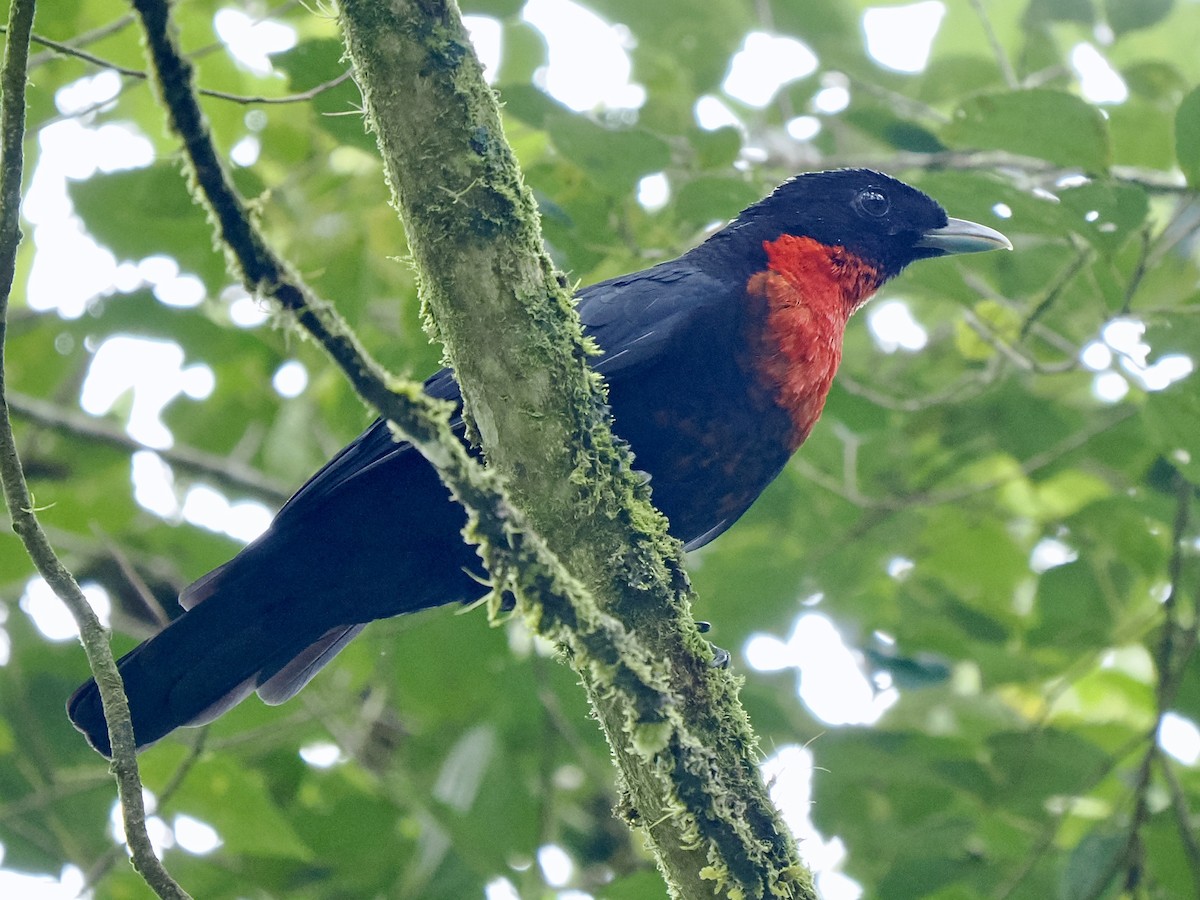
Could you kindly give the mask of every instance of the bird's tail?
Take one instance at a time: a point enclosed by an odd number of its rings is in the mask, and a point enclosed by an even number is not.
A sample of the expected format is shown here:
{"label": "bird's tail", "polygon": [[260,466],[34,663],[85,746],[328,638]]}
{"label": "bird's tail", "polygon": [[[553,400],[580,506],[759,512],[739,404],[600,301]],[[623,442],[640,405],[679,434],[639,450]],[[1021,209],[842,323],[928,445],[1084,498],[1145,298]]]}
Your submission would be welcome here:
{"label": "bird's tail", "polygon": [[[141,750],[180,726],[205,724],[219,716],[257,690],[265,703],[280,704],[300,690],[363,626],[342,625],[319,632],[292,617],[253,615],[244,603],[228,602],[223,594],[194,606],[154,637],[133,650],[118,661],[129,703],[136,743]],[[96,682],[93,678],[78,689],[67,703],[70,720],[98,752],[111,757],[111,744]]]}

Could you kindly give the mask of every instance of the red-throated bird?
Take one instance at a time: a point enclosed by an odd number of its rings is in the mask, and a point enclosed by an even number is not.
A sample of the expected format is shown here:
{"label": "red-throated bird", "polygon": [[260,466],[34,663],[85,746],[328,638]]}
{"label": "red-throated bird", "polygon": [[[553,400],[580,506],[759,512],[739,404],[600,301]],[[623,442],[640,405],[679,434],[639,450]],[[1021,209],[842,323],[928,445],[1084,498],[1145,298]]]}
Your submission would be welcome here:
{"label": "red-throated bird", "polygon": [[[917,259],[1011,247],[1004,235],[981,225],[951,218],[927,195],[886,175],[864,170],[841,170],[794,177],[700,245],[673,261],[589,287],[577,296],[581,322],[603,351],[592,364],[607,379],[615,432],[631,444],[637,468],[649,473],[653,501],[669,518],[671,532],[690,549],[706,544],[729,527],[773,480],[816,423],[840,359],[846,320],[885,282]],[[465,519],[423,457],[377,421],[314,476],[284,505],[267,531],[230,561],[192,584],[179,598],[185,614],[120,660],[138,747],[155,742],[178,726],[208,722],[255,691],[272,705],[294,696],[368,621],[478,597],[483,589],[468,573],[478,559],[459,534]],[[90,680],[68,702],[69,717],[98,751],[111,752],[96,684]],[[428,394],[458,399],[453,373],[444,370],[425,382]]]}

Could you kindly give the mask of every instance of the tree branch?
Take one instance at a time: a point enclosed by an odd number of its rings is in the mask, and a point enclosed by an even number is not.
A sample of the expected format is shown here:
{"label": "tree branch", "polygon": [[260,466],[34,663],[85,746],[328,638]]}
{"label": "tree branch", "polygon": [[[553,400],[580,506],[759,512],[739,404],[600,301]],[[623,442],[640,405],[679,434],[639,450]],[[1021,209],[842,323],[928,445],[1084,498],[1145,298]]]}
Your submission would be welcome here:
{"label": "tree branch", "polygon": [[[252,290],[275,297],[327,349],[365,398],[398,427],[436,467],[470,515],[469,537],[477,541],[497,589],[513,592],[538,631],[566,643],[598,709],[627,782],[626,819],[644,825],[677,895],[711,894],[714,886],[734,896],[812,897],[810,880],[757,772],[752,735],[728,674],[707,668],[708,649],[686,613],[688,589],[676,544],[665,539],[665,525],[636,495],[646,493],[606,429],[596,377],[590,374],[566,289],[541,251],[535,212],[501,133],[495,99],[484,83],[456,9],[440,4],[343,4],[343,24],[384,149],[385,163],[409,229],[410,245],[426,277],[426,299],[462,377],[467,407],[496,468],[509,476],[540,531],[554,535],[565,569],[500,492],[497,472],[480,470],[446,428],[445,410],[413,385],[397,383],[364,354],[347,328],[269,248],[252,224],[244,202],[232,189],[191,89],[192,73],[173,40],[165,2],[135,0],[159,89],[184,146],[190,178],[210,213],[233,265]],[[500,337],[531,334],[533,343],[511,354],[495,349]]]}
{"label": "tree branch", "polygon": [[[896,151],[885,156],[852,154],[827,156],[822,159],[822,165],[829,167],[862,167],[894,172],[906,170],[935,170],[980,171],[991,173],[1014,172],[1049,184],[1064,176],[1079,174],[1077,169],[1029,156],[998,150],[944,150],[931,152],[913,151]],[[1188,196],[1194,192],[1180,175],[1147,168],[1125,165],[1113,165],[1108,168],[1105,176],[1116,182],[1138,186],[1151,193]],[[793,151],[803,151],[803,145],[771,145],[765,164],[782,168],[789,172],[795,170]]]}
{"label": "tree branch", "polygon": [[113,751],[112,771],[116,777],[127,840],[134,865],[150,887],[162,898],[188,898],[156,857],[145,826],[145,812],[128,706],[106,634],[71,573],[60,563],[38,521],[16,447],[5,392],[5,347],[7,312],[14,278],[16,253],[21,237],[19,222],[25,127],[25,95],[29,49],[35,6],[34,0],[16,0],[11,4],[3,70],[0,74],[0,141],[3,145],[0,178],[0,479],[13,526],[41,575],[67,606],[78,625],[86,654],[98,685]]}
{"label": "tree branch", "polygon": [[969,0],[971,5],[980,21],[986,37],[995,57],[1000,72],[1010,90],[1017,90],[1020,86],[1020,82],[1004,47],[1001,43],[981,0]]}
{"label": "tree branch", "polygon": [[106,421],[93,418],[39,399],[11,392],[7,398],[12,412],[33,423],[115,448],[134,452],[145,450],[155,453],[171,465],[183,471],[210,479],[225,487],[251,495],[277,507],[283,504],[292,493],[286,485],[235,459],[179,445],[166,449],[148,447]]}
{"label": "tree branch", "polygon": [[[563,283],[542,249],[536,211],[502,131],[495,97],[485,83],[454,3],[440,0],[346,0],[340,9],[346,40],[423,287],[423,300],[462,385],[465,407],[493,467],[505,475],[515,501],[586,591],[571,610],[524,609],[540,632],[565,641],[617,759],[627,794],[623,810],[629,823],[642,825],[674,895],[690,897],[722,892],[731,896],[811,896],[811,884],[757,770],[754,739],[729,673],[713,670],[689,612],[689,590],[678,544],[666,538],[663,520],[647,505],[644,485],[629,471],[627,454],[612,442],[596,377],[588,371],[579,327]],[[612,614],[623,628],[593,635],[576,626]]]}

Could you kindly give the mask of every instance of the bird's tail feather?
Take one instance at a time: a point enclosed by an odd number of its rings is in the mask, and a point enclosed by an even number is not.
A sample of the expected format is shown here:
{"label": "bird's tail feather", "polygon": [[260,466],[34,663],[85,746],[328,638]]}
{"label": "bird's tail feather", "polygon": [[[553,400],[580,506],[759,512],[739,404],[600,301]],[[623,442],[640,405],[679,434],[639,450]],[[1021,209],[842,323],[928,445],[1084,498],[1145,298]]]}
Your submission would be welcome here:
{"label": "bird's tail feather", "polygon": [[[286,616],[266,616],[239,597],[227,603],[223,593],[195,606],[153,638],[118,660],[129,702],[137,747],[141,750],[180,726],[204,724],[218,717],[258,689],[268,703],[281,703],[300,689],[363,627],[356,625],[322,629]],[[97,685],[93,679],[81,686],[67,703],[69,718],[96,750],[109,757],[111,749]]]}
{"label": "bird's tail feather", "polygon": [[261,700],[270,705],[282,704],[299,692],[340,650],[361,632],[365,625],[359,624],[348,626],[340,626],[331,630],[292,658],[281,668],[272,674],[264,671],[259,677],[256,690]]}

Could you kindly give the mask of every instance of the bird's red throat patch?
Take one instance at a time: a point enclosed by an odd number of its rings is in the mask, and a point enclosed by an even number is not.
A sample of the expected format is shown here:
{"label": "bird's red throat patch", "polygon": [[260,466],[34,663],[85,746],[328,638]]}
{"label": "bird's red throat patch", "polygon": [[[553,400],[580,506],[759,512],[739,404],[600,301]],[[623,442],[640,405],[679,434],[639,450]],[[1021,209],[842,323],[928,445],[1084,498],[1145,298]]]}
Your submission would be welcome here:
{"label": "bird's red throat patch", "polygon": [[843,247],[826,245],[807,237],[784,235],[773,241],[764,242],[769,268],[752,276],[746,288],[751,299],[763,304],[758,334],[752,336],[758,377],[778,405],[786,410],[792,421],[791,450],[797,448],[809,434],[820,415],[841,357],[844,332],[849,316],[864,304],[886,279],[880,269]]}

